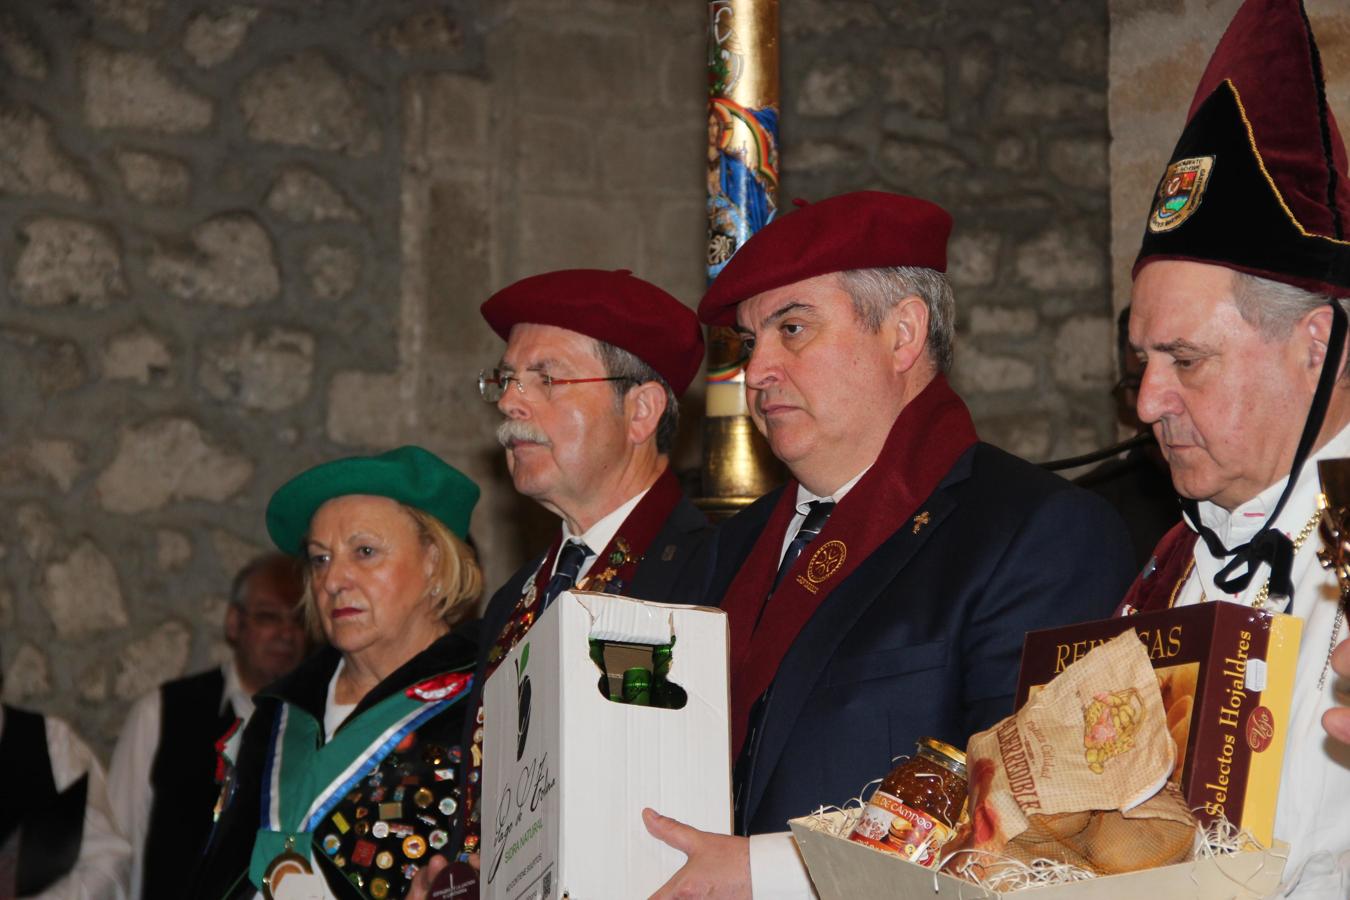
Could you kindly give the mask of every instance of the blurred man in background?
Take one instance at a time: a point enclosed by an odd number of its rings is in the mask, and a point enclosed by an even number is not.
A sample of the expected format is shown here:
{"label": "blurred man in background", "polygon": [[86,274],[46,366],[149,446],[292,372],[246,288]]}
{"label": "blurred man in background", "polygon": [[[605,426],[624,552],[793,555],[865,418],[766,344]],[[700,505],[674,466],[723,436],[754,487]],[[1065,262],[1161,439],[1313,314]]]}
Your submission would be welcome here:
{"label": "blurred man in background", "polygon": [[103,767],[85,742],[63,720],[6,705],[0,706],[0,851],[0,897],[40,898],[44,900],[121,900],[126,897],[125,886],[131,855],[130,847],[114,826]]}
{"label": "blurred man in background", "polygon": [[225,635],[233,651],[231,659],[215,669],[169,682],[137,701],[130,711],[112,758],[109,792],[119,826],[135,848],[130,880],[132,898],[179,898],[209,836],[218,789],[215,781],[216,742],[240,720],[242,724],[253,713],[252,695],[297,666],[306,651],[306,637],[297,604],[304,589],[303,574],[295,559],[278,553],[255,558],[235,576],[226,615]]}

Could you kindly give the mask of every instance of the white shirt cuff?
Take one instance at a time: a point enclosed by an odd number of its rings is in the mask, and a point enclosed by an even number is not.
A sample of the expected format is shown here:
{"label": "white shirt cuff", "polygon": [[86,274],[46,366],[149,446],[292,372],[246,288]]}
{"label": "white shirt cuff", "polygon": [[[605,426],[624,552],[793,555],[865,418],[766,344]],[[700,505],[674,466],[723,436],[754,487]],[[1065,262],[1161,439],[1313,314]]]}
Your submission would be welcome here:
{"label": "white shirt cuff", "polygon": [[753,835],[749,837],[752,900],[813,900],[817,897],[804,862],[790,832]]}

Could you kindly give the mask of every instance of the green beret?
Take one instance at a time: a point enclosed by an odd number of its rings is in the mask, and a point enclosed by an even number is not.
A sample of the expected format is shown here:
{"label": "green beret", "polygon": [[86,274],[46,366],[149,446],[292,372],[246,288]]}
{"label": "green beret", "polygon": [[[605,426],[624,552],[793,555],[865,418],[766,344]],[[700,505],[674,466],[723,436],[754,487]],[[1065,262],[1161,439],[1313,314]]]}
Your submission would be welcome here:
{"label": "green beret", "polygon": [[416,446],[405,446],[377,456],[357,456],[327,462],[306,470],[281,486],[272,496],[266,509],[266,522],[269,535],[276,546],[287,554],[302,555],[311,520],[316,511],[328,500],[347,495],[372,495],[386,497],[434,516],[459,538],[466,539],[472,510],[480,494],[480,489],[472,480],[427,450]]}

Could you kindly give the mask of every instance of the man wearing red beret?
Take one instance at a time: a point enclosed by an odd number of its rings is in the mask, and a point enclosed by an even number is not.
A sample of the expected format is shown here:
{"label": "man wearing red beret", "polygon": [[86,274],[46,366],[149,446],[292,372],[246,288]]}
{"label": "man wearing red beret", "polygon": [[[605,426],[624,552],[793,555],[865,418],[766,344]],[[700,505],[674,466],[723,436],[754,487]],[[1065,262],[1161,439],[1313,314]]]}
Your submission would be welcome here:
{"label": "man wearing red beret", "polygon": [[[562,524],[550,547],[519,570],[493,595],[482,623],[482,645],[476,682],[479,686],[558,594],[573,586],[658,601],[699,601],[709,523],[684,495],[668,462],[678,423],[678,399],[696,375],[704,354],[703,334],[694,313],[668,293],[628,272],[578,269],[535,275],[504,288],[482,304],[482,316],[507,343],[498,366],[479,374],[483,399],[496,404],[503,417],[498,433],[516,489],[558,516]],[[477,851],[479,811],[475,799],[483,729],[465,738],[472,752],[465,853]]]}
{"label": "man wearing red beret", "polygon": [[1118,516],[1100,498],[978,440],[969,412],[946,382],[952,359],[954,300],[944,274],[951,216],[926,200],[866,191],[809,205],[764,227],[731,259],[699,306],[703,322],[736,326],[750,350],[744,379],[752,417],[793,478],[724,525],[717,538],[709,597],[722,596],[731,631],[731,697],[737,837],[706,834],[646,810],[648,830],[689,856],[687,864],[657,896],[749,896],[810,896],[809,881],[786,831],[787,819],[855,797],[927,735],[964,748],[968,737],[1011,713],[1024,631],[1109,615],[1134,570],[1128,537]]}
{"label": "man wearing red beret", "polygon": [[1137,398],[1139,418],[1152,426],[1183,500],[1183,521],[1164,537],[1125,600],[1124,613],[1223,600],[1296,616],[1304,623],[1287,720],[1275,723],[1287,735],[1273,835],[1291,845],[1280,896],[1342,900],[1350,893],[1350,713],[1341,676],[1350,676],[1350,648],[1337,577],[1319,564],[1318,463],[1350,456],[1350,388],[1346,376],[1346,313],[1350,305],[1350,174],[1343,140],[1328,104],[1317,45],[1300,0],[1246,0],[1221,38],[1194,97],[1186,124],[1157,185],[1134,269],[1130,342],[1146,365]]}

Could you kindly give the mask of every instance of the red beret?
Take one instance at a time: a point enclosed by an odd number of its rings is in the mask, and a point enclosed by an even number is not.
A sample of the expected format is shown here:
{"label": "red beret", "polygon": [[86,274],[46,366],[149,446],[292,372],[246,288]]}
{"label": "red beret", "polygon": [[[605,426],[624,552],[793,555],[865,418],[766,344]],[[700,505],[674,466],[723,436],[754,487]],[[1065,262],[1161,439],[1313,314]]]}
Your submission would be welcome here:
{"label": "red beret", "polygon": [[624,349],[638,357],[663,377],[677,396],[683,394],[698,371],[704,355],[704,338],[694,312],[666,291],[623,270],[570,269],[527,277],[495,293],[481,305],[482,316],[501,338],[508,339],[512,326],[521,323],[549,325],[567,329]]}
{"label": "red beret", "polygon": [[831,272],[901,266],[929,268],[941,272],[946,272],[946,243],[952,227],[952,216],[936,204],[917,198],[877,191],[863,191],[840,195],[810,205],[797,201],[801,208],[768,224],[745,243],[720,272],[698,307],[699,319],[709,325],[734,325],[736,304],[763,292]]}

